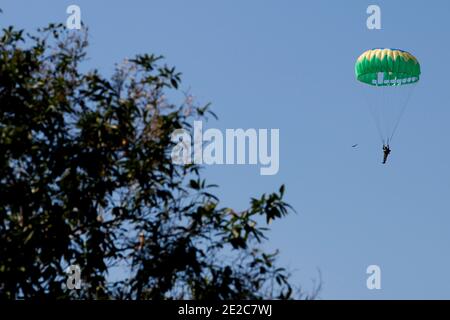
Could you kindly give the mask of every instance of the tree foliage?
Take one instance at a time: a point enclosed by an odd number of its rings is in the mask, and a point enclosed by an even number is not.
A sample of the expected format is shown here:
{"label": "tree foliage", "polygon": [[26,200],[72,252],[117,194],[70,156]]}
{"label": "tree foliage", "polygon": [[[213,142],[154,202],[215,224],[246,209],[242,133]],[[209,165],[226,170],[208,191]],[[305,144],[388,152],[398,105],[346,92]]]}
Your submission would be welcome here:
{"label": "tree foliage", "polygon": [[[283,200],[284,186],[277,192],[252,199],[248,209],[240,212],[221,206],[210,185],[202,179],[198,165],[175,165],[170,158],[172,148],[171,133],[180,128],[191,130],[190,124],[195,119],[206,119],[210,114],[209,105],[200,106],[186,94],[179,104],[172,104],[167,97],[179,93],[180,75],[174,68],[164,65],[161,57],[153,55],[139,55],[118,65],[110,78],[103,77],[98,71],[81,71],[88,43],[85,33],[66,31],[62,25],[50,25],[32,36],[12,27],[3,30],[0,39],[0,297],[7,298],[51,297],[55,298],[204,299],[290,298],[293,294],[287,271],[276,265],[276,253],[267,253],[260,249],[267,229],[261,225],[286,215],[291,208]],[[66,268],[70,265],[80,265],[82,284],[81,290],[67,290],[66,285]]]}

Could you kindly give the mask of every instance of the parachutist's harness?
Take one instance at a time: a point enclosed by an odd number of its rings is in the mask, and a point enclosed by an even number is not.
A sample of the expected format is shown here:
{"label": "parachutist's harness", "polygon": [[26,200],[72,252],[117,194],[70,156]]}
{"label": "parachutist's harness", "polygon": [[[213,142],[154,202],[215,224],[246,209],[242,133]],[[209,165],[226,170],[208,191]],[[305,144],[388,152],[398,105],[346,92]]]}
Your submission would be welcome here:
{"label": "parachutist's harness", "polygon": [[383,150],[384,154],[383,163],[384,165],[387,161],[387,159],[391,151],[389,145],[383,145]]}

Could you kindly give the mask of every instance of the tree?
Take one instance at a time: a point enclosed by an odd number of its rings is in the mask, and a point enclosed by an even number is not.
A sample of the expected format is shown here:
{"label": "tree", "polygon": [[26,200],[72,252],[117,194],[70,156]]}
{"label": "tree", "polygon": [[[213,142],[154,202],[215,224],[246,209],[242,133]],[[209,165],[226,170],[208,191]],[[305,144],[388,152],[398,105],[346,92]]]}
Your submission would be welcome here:
{"label": "tree", "polygon": [[[201,177],[199,165],[174,165],[170,157],[173,144],[170,133],[179,128],[190,130],[193,119],[206,119],[212,115],[208,105],[200,106],[188,96],[178,105],[170,103],[166,97],[179,91],[180,75],[174,69],[163,64],[161,56],[140,55],[117,66],[114,75],[109,79],[101,76],[98,71],[80,72],[80,65],[86,57],[87,34],[65,30],[63,26],[51,24],[33,36],[11,27],[4,29],[0,39],[0,297],[7,298],[51,297],[56,298],[103,298],[156,299],[179,298],[208,299],[291,298],[293,290],[286,270],[276,265],[277,253],[267,253],[260,249],[267,229],[261,226],[262,216],[268,223],[285,215],[292,209],[283,200],[284,189],[251,200],[249,209],[240,212],[220,207],[219,200],[210,190],[216,186],[207,184]],[[66,286],[66,268],[70,265],[80,265],[82,284],[80,290],[68,290]],[[109,274],[115,266],[124,277],[115,280]]]}

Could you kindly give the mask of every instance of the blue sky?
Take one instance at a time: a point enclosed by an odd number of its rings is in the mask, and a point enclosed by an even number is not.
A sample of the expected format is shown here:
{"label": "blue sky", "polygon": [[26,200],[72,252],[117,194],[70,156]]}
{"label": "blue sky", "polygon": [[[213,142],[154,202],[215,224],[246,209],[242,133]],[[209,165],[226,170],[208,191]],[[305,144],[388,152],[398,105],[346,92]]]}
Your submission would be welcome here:
{"label": "blue sky", "polygon": [[[280,172],[274,176],[260,176],[258,166],[212,166],[205,168],[204,175],[210,181],[220,185],[218,193],[224,205],[240,209],[247,208],[250,197],[276,190],[284,182],[287,190],[287,200],[299,212],[273,224],[267,248],[281,250],[280,262],[292,269],[294,282],[310,288],[319,268],[322,274],[323,290],[320,297],[324,299],[450,299],[450,147],[448,140],[450,136],[449,33],[450,2],[446,1],[279,1],[257,0],[235,1],[216,0],[104,1],[34,1],[1,1],[0,26],[14,25],[32,30],[51,21],[66,22],[66,6],[74,3],[81,7],[83,20],[90,28],[89,64],[109,74],[115,63],[141,52],[162,54],[183,73],[183,89],[189,89],[202,102],[212,102],[220,121],[209,121],[208,126],[219,128],[280,128]],[[396,47],[412,52],[421,62],[422,76],[398,130],[389,164],[381,166],[381,146],[363,94],[354,78],[354,62],[361,52],[373,47]],[[365,269],[372,264],[380,265],[382,271],[381,290],[367,290]],[[366,9],[369,4],[378,4],[382,11],[382,30],[368,30]]]}

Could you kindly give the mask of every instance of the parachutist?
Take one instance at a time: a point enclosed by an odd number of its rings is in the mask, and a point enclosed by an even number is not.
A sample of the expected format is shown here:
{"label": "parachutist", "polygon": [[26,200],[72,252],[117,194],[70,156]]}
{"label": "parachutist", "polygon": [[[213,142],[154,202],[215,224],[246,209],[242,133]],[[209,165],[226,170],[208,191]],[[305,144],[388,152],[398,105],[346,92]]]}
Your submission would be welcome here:
{"label": "parachutist", "polygon": [[388,157],[391,152],[391,150],[389,146],[389,144],[385,145],[383,145],[383,154],[384,152],[383,164],[386,164],[387,160]]}

